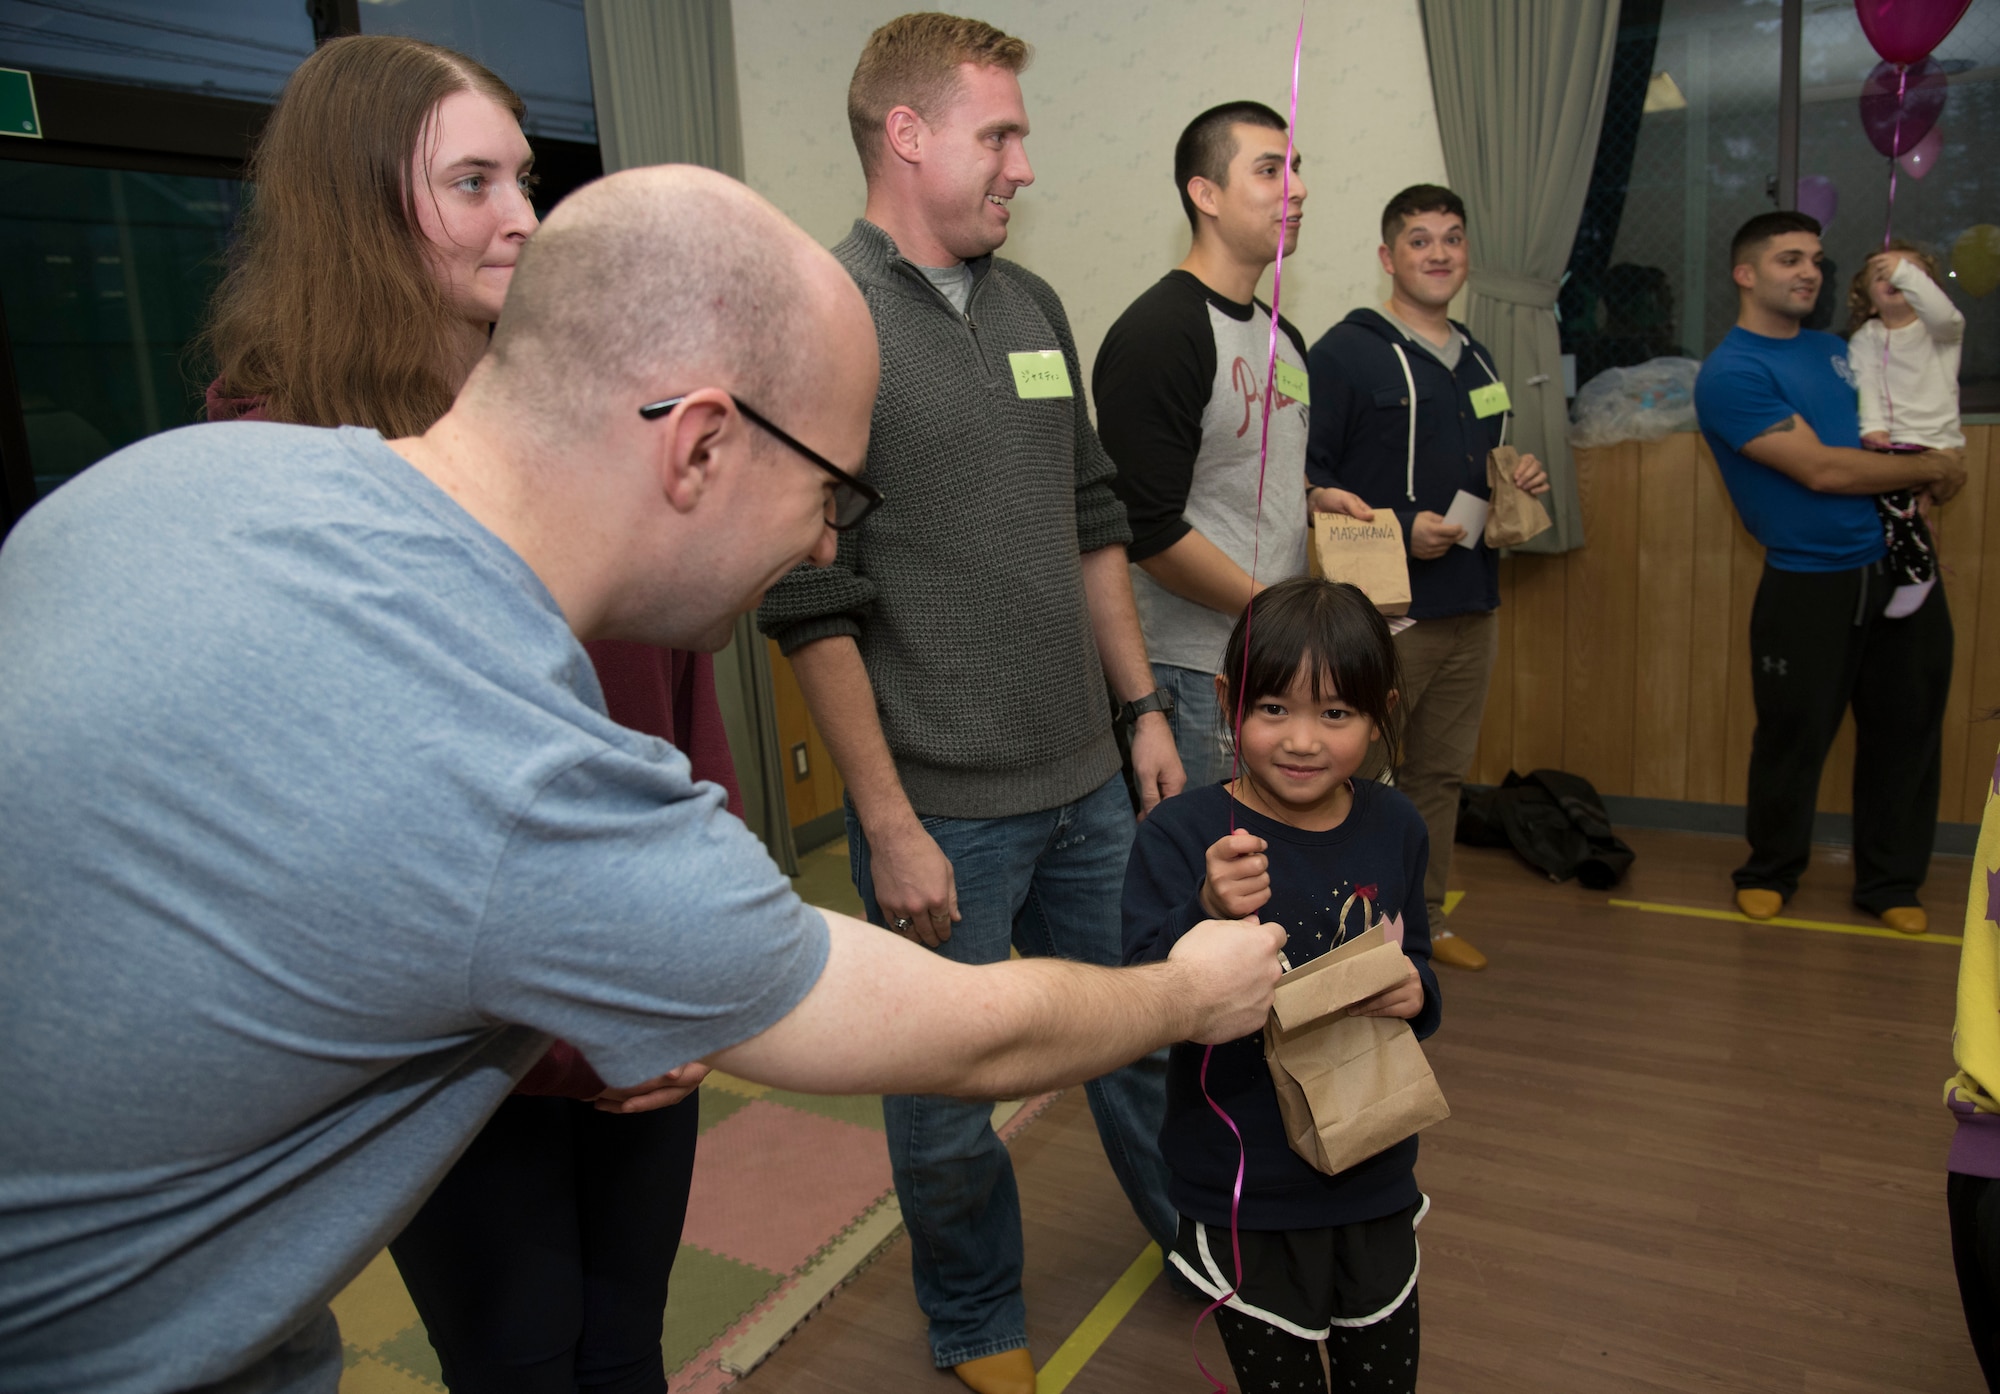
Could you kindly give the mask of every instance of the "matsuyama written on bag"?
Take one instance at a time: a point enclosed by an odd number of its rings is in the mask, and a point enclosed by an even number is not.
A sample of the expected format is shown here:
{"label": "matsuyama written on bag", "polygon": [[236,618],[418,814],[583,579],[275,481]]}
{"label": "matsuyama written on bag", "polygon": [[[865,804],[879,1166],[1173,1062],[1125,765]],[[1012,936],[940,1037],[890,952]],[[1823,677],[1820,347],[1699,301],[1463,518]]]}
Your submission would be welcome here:
{"label": "matsuyama written on bag", "polygon": [[1513,446],[1502,445],[1490,450],[1487,461],[1487,477],[1490,495],[1490,509],[1484,531],[1486,545],[1494,548],[1518,546],[1550,528],[1553,522],[1540,502],[1514,483],[1513,475],[1521,457]]}
{"label": "matsuyama written on bag", "polygon": [[[1450,1115],[1442,1093],[1407,1020],[1349,1015],[1347,1008],[1406,979],[1409,961],[1377,921],[1329,953],[1281,976],[1264,1034],[1266,1063],[1272,1077],[1289,1143],[1297,1154],[1324,1174],[1336,1174]],[[1340,912],[1342,928],[1357,896],[1350,896]],[[1371,907],[1363,900],[1364,924]]]}
{"label": "matsuyama written on bag", "polygon": [[1400,523],[1390,509],[1375,509],[1373,520],[1365,523],[1342,514],[1319,512],[1312,513],[1312,545],[1309,549],[1310,573],[1316,577],[1352,584],[1362,591],[1383,615],[1393,617],[1406,614],[1411,600],[1406,556]]}

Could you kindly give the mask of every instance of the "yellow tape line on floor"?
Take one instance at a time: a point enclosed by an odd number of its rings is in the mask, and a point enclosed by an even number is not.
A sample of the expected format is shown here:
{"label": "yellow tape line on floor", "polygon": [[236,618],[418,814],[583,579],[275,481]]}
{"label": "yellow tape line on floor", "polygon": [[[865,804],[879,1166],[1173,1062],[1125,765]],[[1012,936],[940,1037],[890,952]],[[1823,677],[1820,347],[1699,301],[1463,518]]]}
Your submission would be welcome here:
{"label": "yellow tape line on floor", "polygon": [[1156,1242],[1148,1245],[1037,1373],[1036,1394],[1061,1394],[1163,1271],[1163,1256]]}
{"label": "yellow tape line on floor", "polygon": [[1773,926],[1908,942],[1960,945],[1963,937],[1928,932],[1918,935],[1910,935],[1886,928],[1785,917],[1756,920],[1735,911],[1617,899],[1608,901],[1611,906],[1649,912],[1732,922],[1754,927]]}

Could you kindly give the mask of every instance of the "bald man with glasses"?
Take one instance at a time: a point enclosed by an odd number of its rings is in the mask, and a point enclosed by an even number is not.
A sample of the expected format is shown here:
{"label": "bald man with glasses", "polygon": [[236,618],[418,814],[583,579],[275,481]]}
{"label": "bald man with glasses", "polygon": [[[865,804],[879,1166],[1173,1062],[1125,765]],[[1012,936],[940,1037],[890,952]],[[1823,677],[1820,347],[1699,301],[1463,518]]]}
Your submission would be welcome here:
{"label": "bald man with glasses", "polygon": [[[250,422],[188,427],[129,446],[37,506],[0,549],[0,959],[0,1381],[10,1390],[326,1392],[340,1382],[341,1338],[327,1304],[395,1234],[554,1036],[621,1092],[699,1059],[771,1086],[825,1093],[1021,1094],[1091,1078],[1175,1039],[1226,1040],[1258,1028],[1270,1003],[1282,933],[1246,923],[1197,928],[1168,963],[1120,970],[1046,961],[964,968],[844,916],[805,906],[747,829],[669,743],[612,723],[580,639],[616,638],[692,650],[719,649],[766,588],[805,559],[826,563],[869,495],[829,472],[866,456],[877,356],[866,308],[837,264],[767,203],[723,175],[673,167],[617,173],[564,200],[525,249],[491,346],[450,411],[420,438]],[[813,447],[791,447],[737,400],[775,402],[781,385]]]}

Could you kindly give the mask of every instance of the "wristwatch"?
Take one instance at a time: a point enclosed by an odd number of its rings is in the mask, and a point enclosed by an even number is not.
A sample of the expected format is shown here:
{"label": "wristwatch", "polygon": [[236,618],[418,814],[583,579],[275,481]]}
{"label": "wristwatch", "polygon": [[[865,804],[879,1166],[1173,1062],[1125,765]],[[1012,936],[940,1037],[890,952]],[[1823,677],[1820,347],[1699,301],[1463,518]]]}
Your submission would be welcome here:
{"label": "wristwatch", "polygon": [[1171,721],[1176,709],[1173,694],[1163,686],[1135,700],[1126,702],[1119,708],[1115,719],[1121,725],[1133,727],[1140,716],[1153,712],[1160,712]]}

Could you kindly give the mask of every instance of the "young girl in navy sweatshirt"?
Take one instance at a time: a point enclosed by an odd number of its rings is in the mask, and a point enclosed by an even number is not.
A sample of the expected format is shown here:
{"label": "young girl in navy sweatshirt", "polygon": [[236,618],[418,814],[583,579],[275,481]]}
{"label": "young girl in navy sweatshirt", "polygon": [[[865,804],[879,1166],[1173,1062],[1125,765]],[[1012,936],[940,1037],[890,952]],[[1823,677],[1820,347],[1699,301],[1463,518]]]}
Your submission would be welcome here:
{"label": "young girl in navy sweatshirt", "polygon": [[[1428,843],[1424,823],[1409,800],[1382,783],[1353,777],[1379,740],[1395,758],[1396,657],[1387,625],[1359,589],[1302,577],[1265,589],[1232,632],[1218,684],[1219,708],[1233,724],[1238,683],[1246,691],[1235,780],[1191,790],[1158,806],[1139,828],[1123,891],[1124,953],[1127,963],[1163,959],[1179,937],[1204,919],[1255,916],[1289,930],[1286,956],[1297,968],[1362,930],[1365,901],[1409,957],[1407,980],[1351,1009],[1358,1014],[1408,1018],[1420,1039],[1435,1031],[1440,1013],[1423,892]],[[1415,1228],[1428,1205],[1413,1176],[1418,1141],[1414,1135],[1334,1176],[1323,1174],[1290,1149],[1258,1035],[1213,1048],[1205,1089],[1241,1131],[1244,1168],[1239,1216],[1241,1282],[1232,1248],[1231,1207],[1239,1156],[1237,1138],[1202,1096],[1203,1047],[1185,1042],[1172,1048],[1167,1119],[1160,1138],[1181,1223],[1169,1261],[1211,1297],[1228,1299],[1215,1316],[1240,1385],[1245,1391],[1328,1391],[1318,1346],[1325,1341],[1336,1391],[1414,1391],[1419,1352]]]}

